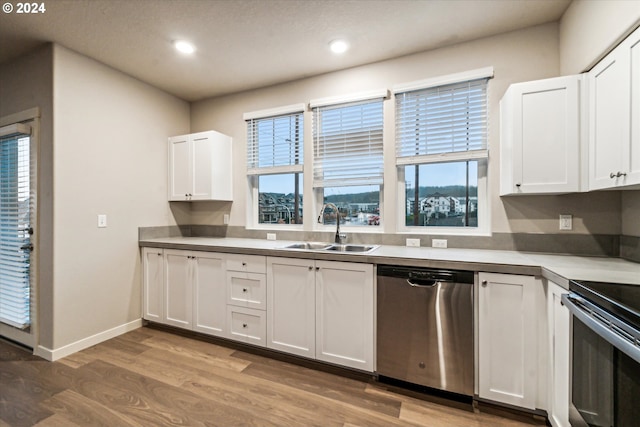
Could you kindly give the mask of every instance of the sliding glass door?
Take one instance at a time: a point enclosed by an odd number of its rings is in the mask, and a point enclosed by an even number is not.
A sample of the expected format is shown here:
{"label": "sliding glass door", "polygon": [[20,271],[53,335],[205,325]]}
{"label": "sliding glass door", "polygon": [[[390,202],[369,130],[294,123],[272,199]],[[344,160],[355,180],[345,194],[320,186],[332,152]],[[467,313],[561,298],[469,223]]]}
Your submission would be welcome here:
{"label": "sliding glass door", "polygon": [[5,135],[0,137],[0,324],[0,334],[27,345],[34,344],[30,342],[32,319],[32,306],[31,266],[33,245],[31,240],[33,234],[32,221],[32,213],[34,209],[34,192],[32,187],[33,171],[31,159],[31,140],[29,126],[20,125],[1,129]]}

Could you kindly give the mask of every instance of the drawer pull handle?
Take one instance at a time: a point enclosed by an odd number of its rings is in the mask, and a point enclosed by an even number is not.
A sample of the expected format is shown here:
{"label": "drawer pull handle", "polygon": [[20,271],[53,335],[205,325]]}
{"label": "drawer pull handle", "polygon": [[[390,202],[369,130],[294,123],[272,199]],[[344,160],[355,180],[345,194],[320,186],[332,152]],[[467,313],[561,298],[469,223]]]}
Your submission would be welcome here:
{"label": "drawer pull handle", "polygon": [[248,325],[245,323],[244,322],[242,326],[244,327],[242,328],[247,328]]}
{"label": "drawer pull handle", "polygon": [[242,291],[242,292],[246,293],[247,292],[247,288],[243,288]]}
{"label": "drawer pull handle", "polygon": [[242,266],[245,267],[246,267],[247,263],[246,265],[246,262],[242,262]]}
{"label": "drawer pull handle", "polygon": [[488,283],[488,282],[487,280],[483,280],[481,284],[486,287]]}

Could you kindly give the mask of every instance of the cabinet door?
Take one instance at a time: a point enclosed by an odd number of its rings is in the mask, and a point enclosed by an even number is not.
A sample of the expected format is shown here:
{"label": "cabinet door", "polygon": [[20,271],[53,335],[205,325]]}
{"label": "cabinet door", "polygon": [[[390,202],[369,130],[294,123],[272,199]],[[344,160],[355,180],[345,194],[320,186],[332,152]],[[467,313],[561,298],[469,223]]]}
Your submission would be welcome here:
{"label": "cabinet door", "polygon": [[233,305],[259,309],[266,310],[266,299],[267,295],[266,288],[266,275],[262,273],[251,273],[235,271],[227,271],[226,275],[227,289],[227,303]]}
{"label": "cabinet door", "polygon": [[630,151],[628,155],[629,163],[627,166],[628,171],[627,180],[627,184],[636,185],[640,184],[640,29],[637,29],[625,42],[624,47],[628,50],[630,57],[631,83],[631,122]]}
{"label": "cabinet door", "polygon": [[165,302],[164,311],[166,324],[187,329],[192,329],[192,315],[193,295],[191,257],[191,251],[171,250],[167,249],[164,253],[165,261]]}
{"label": "cabinet door", "polygon": [[194,252],[193,264],[193,329],[208,334],[226,337],[226,291],[224,254],[201,252]]}
{"label": "cabinet door", "polygon": [[189,196],[192,192],[192,175],[190,157],[191,159],[191,146],[187,135],[169,138],[169,154],[168,152],[169,167],[168,172],[169,176],[169,180],[168,184],[169,188],[169,201],[189,200]]}
{"label": "cabinet door", "polygon": [[315,358],[315,271],[314,260],[280,258],[267,258],[267,275],[268,305],[269,309],[267,315],[267,347],[306,357]]}
{"label": "cabinet door", "polygon": [[266,344],[266,318],[265,311],[229,305],[227,307],[227,323],[229,330],[229,338],[239,341],[264,347]]}
{"label": "cabinet door", "polygon": [[143,248],[143,318],[155,322],[163,322],[163,303],[164,281],[164,267],[163,250],[154,248]]}
{"label": "cabinet door", "polygon": [[201,132],[203,133],[194,134],[190,136],[192,148],[190,160],[193,166],[193,171],[191,177],[192,181],[191,186],[193,190],[192,195],[192,200],[210,200],[212,192],[212,159],[214,155],[213,148],[213,142],[211,132]]}
{"label": "cabinet door", "polygon": [[316,359],[324,361],[372,372],[373,368],[374,305],[373,266],[368,264],[362,264],[339,262],[316,261],[316,339]]}
{"label": "cabinet door", "polygon": [[549,282],[548,295],[549,336],[551,388],[549,406],[550,410],[549,417],[551,424],[555,427],[570,427],[569,417],[570,387],[569,383],[570,377],[570,312],[561,302],[561,295],[568,292],[553,282]]}
{"label": "cabinet door", "polygon": [[623,170],[623,153],[629,144],[630,110],[629,99],[630,87],[629,64],[628,52],[620,49],[615,49],[592,69],[588,74],[589,86],[589,145],[590,151],[589,186],[591,190],[595,189],[608,188],[624,184],[625,175],[617,176],[618,173],[627,173]]}
{"label": "cabinet door", "polygon": [[506,96],[514,97],[510,104],[513,111],[510,117],[513,121],[510,135],[504,131],[505,144],[512,144],[512,157],[504,160],[511,162],[513,181],[505,191],[508,194],[534,194],[576,192],[580,190],[580,76],[568,76],[513,85]]}
{"label": "cabinet door", "polygon": [[523,276],[485,273],[479,273],[480,284],[479,289],[478,335],[479,397],[530,409],[535,409],[537,388],[537,331],[535,321],[535,281],[533,276]]}
{"label": "cabinet door", "polygon": [[231,138],[218,132],[208,131],[190,135],[192,147],[191,160],[193,166],[192,181],[193,195],[192,200],[219,200],[232,201],[232,181],[231,169],[232,165],[231,148]]}
{"label": "cabinet door", "polygon": [[233,201],[232,156],[232,137],[213,131],[209,133],[212,140],[212,146],[213,154],[211,158],[210,178],[211,184],[211,198],[215,200]]}

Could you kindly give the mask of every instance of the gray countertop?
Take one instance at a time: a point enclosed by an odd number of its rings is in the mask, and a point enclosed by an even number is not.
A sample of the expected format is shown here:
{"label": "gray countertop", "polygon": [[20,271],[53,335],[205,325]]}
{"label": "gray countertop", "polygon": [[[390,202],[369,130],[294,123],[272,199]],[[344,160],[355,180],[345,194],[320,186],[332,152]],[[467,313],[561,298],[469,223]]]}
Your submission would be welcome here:
{"label": "gray countertop", "polygon": [[596,257],[474,249],[437,248],[382,245],[372,252],[361,254],[290,249],[284,248],[296,241],[249,239],[239,238],[183,237],[168,237],[140,240],[138,246],[160,248],[237,253],[312,259],[380,264],[410,265],[420,267],[449,268],[488,272],[542,276],[566,288],[570,279],[579,280],[602,281],[614,283],[627,283],[640,285],[640,264],[616,258]]}

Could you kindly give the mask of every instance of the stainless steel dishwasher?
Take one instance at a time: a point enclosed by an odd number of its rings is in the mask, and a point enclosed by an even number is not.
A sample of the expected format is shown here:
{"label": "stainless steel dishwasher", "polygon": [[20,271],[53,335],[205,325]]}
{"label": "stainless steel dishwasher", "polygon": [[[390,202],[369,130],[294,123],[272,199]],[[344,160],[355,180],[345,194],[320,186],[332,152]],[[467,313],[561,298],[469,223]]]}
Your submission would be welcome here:
{"label": "stainless steel dishwasher", "polygon": [[380,376],[465,395],[472,396],[474,392],[473,288],[474,272],[442,270],[398,266],[378,265],[377,270],[377,372]]}

